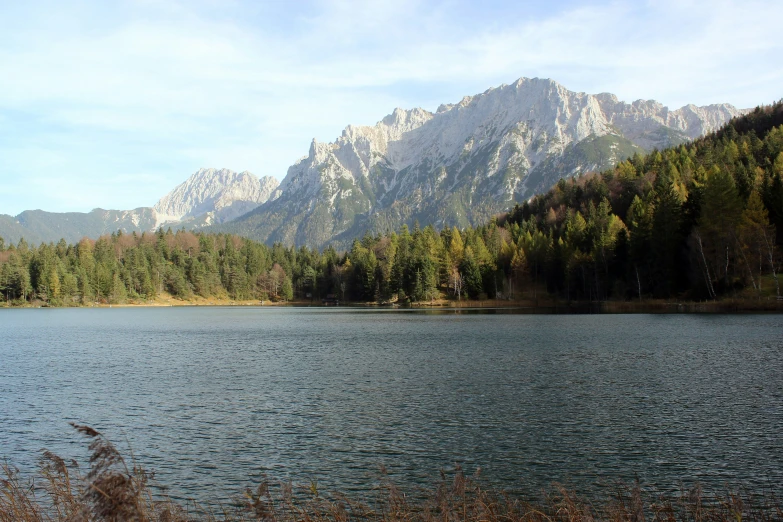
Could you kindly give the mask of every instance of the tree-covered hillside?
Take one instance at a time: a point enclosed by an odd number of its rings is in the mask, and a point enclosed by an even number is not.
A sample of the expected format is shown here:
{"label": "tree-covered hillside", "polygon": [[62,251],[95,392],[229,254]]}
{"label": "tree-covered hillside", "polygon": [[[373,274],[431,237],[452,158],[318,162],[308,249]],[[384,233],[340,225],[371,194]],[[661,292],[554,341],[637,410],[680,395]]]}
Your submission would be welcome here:
{"label": "tree-covered hillside", "polygon": [[641,156],[637,155],[600,174],[590,174],[568,181],[561,180],[552,190],[515,209],[507,219],[513,235],[516,227],[543,243],[538,257],[544,260],[549,290],[570,297],[589,298],[671,297],[684,295],[693,299],[716,298],[751,286],[759,295],[764,291],[763,282],[771,278],[778,296],[779,248],[783,240],[783,102],[735,119],[717,132],[688,144]]}
{"label": "tree-covered hillside", "polygon": [[65,241],[33,247],[22,241],[8,246],[0,239],[0,299],[13,302],[36,300],[63,305],[153,298],[165,292],[185,300],[197,295],[238,299],[318,299],[331,294],[340,299],[356,301],[423,301],[443,296],[457,298],[519,298],[542,290],[568,300],[669,298],[710,299],[738,295],[780,295],[779,275],[783,240],[783,101],[734,120],[719,131],[691,143],[634,157],[601,174],[588,173],[559,183],[548,192],[477,228],[434,230],[431,226],[356,239],[347,252],[263,244],[231,235],[163,231],[131,235],[118,233],[68,246]]}

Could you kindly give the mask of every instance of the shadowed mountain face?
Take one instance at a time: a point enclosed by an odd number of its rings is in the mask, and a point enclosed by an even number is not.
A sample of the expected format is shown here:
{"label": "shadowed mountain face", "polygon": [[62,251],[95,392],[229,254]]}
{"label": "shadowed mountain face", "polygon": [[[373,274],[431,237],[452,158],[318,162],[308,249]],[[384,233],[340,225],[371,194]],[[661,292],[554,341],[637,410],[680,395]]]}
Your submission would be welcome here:
{"label": "shadowed mountain face", "polygon": [[226,169],[201,169],[158,201],[154,207],[143,207],[128,211],[95,209],[88,213],[54,213],[37,210],[26,211],[16,216],[0,215],[0,236],[8,242],[17,242],[22,237],[30,243],[55,242],[62,238],[69,242],[75,242],[84,237],[94,238],[120,230],[125,233],[154,231],[163,226],[197,228],[231,220],[252,210],[268,199],[278,184],[275,178],[267,176],[260,179],[248,172],[237,173]]}
{"label": "shadowed mountain face", "polygon": [[334,143],[311,143],[309,154],[290,167],[286,177],[266,204],[219,228],[268,242],[278,241],[320,247],[328,243],[345,246],[366,232],[386,232],[418,220],[421,225],[432,224],[438,227],[475,225],[575,173],[607,168],[636,152],[675,145],[711,131],[744,112],[726,104],[703,107],[687,106],[673,112],[655,101],[621,102],[612,94],[591,95],[572,92],[550,79],[521,79],[512,85],[505,85],[450,105],[442,105],[434,114],[423,109],[397,110],[372,127],[348,126]]}

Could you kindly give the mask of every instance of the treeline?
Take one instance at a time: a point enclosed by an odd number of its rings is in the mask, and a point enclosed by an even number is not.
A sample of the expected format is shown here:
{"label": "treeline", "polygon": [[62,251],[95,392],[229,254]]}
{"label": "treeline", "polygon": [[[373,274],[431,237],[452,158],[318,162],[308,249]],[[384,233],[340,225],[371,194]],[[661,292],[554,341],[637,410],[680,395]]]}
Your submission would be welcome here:
{"label": "treeline", "polygon": [[187,300],[196,295],[240,300],[263,299],[279,300],[335,298],[345,301],[428,301],[440,298],[524,298],[546,293],[570,300],[669,298],[714,299],[724,296],[779,296],[780,248],[783,242],[783,103],[777,103],[732,121],[721,130],[689,144],[634,157],[605,172],[562,180],[553,188],[483,226],[461,230],[403,226],[399,232],[356,239],[348,252],[268,245],[231,235],[164,231],[130,235],[118,233],[74,244],[6,245],[0,238],[0,293],[8,302],[41,301],[58,305],[150,299],[165,293]]}

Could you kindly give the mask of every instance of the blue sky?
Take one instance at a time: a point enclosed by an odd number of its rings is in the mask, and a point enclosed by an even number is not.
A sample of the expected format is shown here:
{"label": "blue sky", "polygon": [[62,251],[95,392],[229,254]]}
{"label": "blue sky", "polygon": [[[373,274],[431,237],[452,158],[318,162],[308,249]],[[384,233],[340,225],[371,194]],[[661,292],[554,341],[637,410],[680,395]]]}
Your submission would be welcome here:
{"label": "blue sky", "polygon": [[783,98],[783,38],[780,31],[782,1],[617,1],[569,2],[393,0],[333,1],[132,0],[126,1],[0,1],[0,213],[13,214],[36,208],[52,211],[88,211],[96,207],[122,209],[149,206],[200,167],[223,167],[283,178],[289,165],[307,152],[311,140],[333,141],[347,124],[373,124],[397,107],[429,109],[522,77],[550,77],[574,91],[616,93],[622,100],[655,99],[671,107],[727,102],[743,108]]}

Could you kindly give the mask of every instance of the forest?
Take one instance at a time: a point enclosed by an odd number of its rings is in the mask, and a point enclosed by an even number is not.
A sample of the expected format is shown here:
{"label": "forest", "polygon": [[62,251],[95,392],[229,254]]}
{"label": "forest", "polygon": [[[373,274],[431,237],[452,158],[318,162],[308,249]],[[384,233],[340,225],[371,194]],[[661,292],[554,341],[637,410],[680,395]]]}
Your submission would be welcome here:
{"label": "forest", "polygon": [[519,300],[542,294],[570,301],[669,299],[714,300],[730,297],[769,298],[780,297],[781,247],[783,243],[783,100],[733,120],[718,131],[690,143],[633,157],[602,173],[584,173],[558,182],[552,189],[475,228],[437,230],[415,224],[387,234],[358,237],[347,252],[265,244],[232,235],[170,230],[131,235],[118,232],[93,240],[85,238],[75,244],[6,244],[0,237],[0,303],[16,305],[37,302],[56,307],[148,301],[165,294],[187,301],[196,296],[238,300],[315,301],[328,297],[346,302],[407,303],[451,299],[498,299]]}

